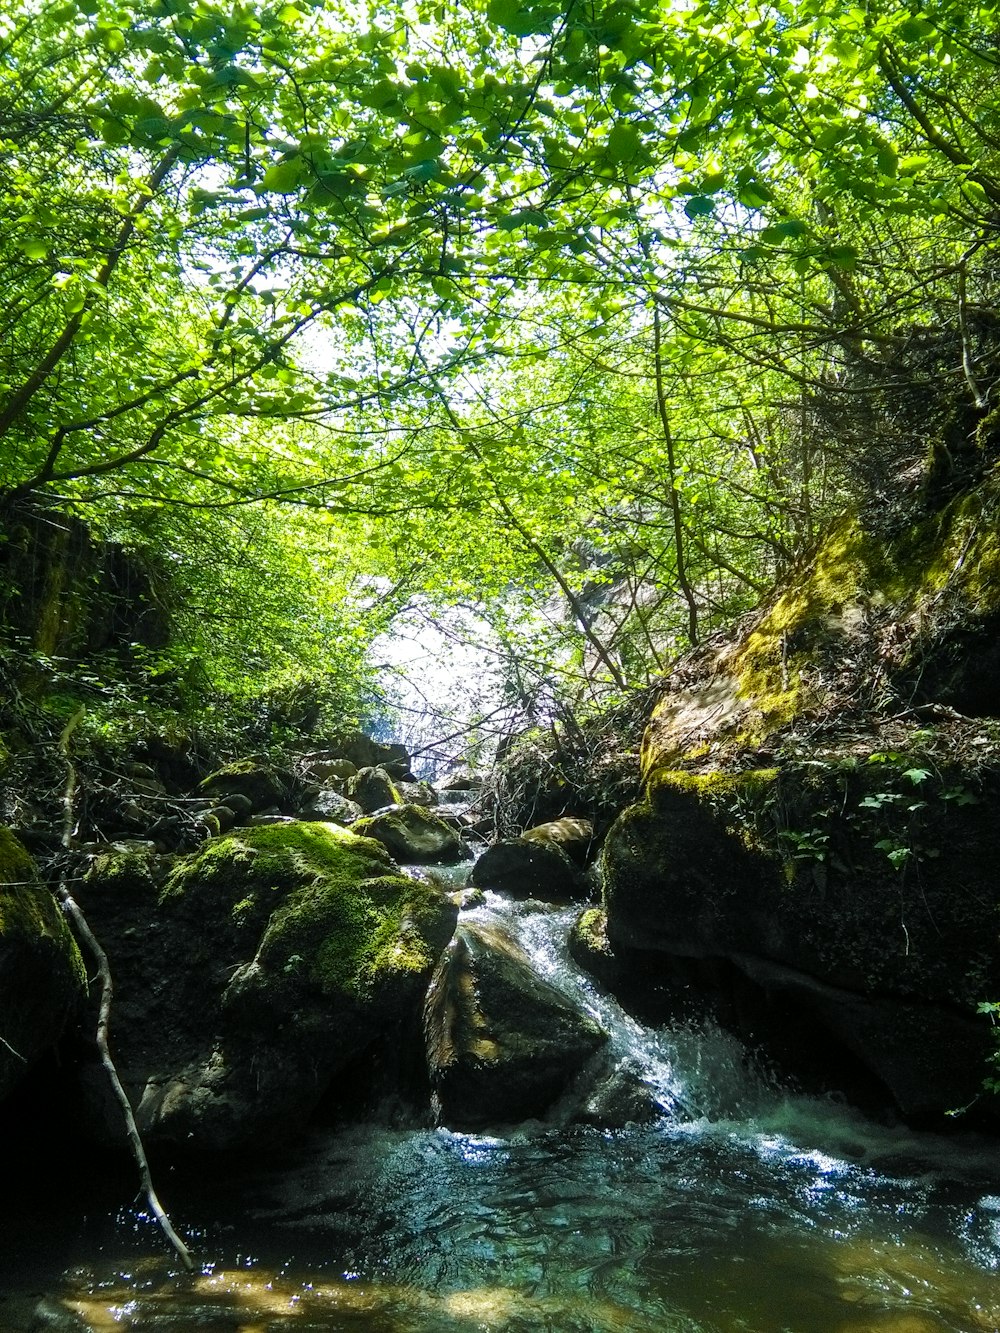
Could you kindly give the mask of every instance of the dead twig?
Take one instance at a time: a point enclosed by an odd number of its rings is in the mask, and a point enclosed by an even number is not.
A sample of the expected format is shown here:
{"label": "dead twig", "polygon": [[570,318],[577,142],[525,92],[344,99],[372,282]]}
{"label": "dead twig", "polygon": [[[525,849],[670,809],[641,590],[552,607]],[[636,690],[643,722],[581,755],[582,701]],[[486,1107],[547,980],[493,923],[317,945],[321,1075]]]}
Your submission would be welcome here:
{"label": "dead twig", "polygon": [[[191,1253],[174,1228],[156,1193],[146,1155],[130,1101],[122,1084],[110,1052],[109,1033],[113,983],[107,955],[91,929],[82,910],[69,892],[67,879],[62,877],[56,890],[61,906],[73,923],[78,935],[97,964],[101,992],[96,1041],[101,1060],[122,1111],[127,1135],[147,1202],[161,1229],[187,1271],[192,1272],[195,1266]],[[71,739],[84,714],[82,705],[64,729],[58,745],[67,769],[64,799],[63,849],[67,852],[72,848],[75,816],[76,772],[70,754]]]}

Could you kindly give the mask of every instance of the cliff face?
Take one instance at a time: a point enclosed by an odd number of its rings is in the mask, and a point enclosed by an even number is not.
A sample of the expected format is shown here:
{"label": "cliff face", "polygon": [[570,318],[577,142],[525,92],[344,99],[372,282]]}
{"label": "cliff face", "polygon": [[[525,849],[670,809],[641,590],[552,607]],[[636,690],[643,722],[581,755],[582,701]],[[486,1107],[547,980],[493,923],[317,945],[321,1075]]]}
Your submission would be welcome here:
{"label": "cliff face", "polygon": [[940,510],[887,537],[875,538],[854,518],[843,519],[776,598],[738,631],[681,663],[654,712],[643,744],[644,799],[624,814],[608,837],[604,858],[608,939],[618,954],[652,965],[653,974],[712,994],[728,1019],[828,1085],[889,1101],[910,1119],[929,1122],[970,1103],[987,1118],[996,1114],[982,1090],[995,1051],[990,1023],[978,1006],[1000,998],[1000,834],[995,815],[1000,796],[1000,481],[996,473]]}

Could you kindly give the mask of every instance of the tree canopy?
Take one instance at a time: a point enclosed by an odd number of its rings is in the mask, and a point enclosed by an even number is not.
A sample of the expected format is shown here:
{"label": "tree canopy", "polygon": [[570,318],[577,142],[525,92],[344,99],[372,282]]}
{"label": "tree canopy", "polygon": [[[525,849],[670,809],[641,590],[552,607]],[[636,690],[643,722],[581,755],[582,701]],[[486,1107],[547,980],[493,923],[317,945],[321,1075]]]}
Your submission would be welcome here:
{"label": "tree canopy", "polygon": [[0,18],[0,503],[73,509],[99,530],[144,550],[170,591],[180,641],[226,676],[248,659],[260,675],[293,661],[351,666],[399,611],[418,603],[474,605],[510,645],[533,637],[541,678],[558,663],[572,692],[642,685],[680,649],[751,603],[849,498],[883,496],[891,482],[946,486],[990,457],[997,371],[995,247],[1000,196],[996,3],[878,0],[856,7],[806,0],[735,6],[730,0],[552,0],[349,5],[338,0],[226,5],[206,1],[12,0]]}

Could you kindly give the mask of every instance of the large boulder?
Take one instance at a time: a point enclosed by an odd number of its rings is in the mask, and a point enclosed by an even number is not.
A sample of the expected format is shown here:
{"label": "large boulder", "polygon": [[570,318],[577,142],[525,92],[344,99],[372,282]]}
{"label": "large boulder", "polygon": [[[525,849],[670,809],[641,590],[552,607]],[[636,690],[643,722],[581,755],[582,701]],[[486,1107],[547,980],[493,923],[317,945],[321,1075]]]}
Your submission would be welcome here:
{"label": "large boulder", "polygon": [[[420,1080],[419,1027],[422,999],[438,957],[451,934],[458,912],[436,887],[401,876],[382,845],[331,824],[287,823],[249,829],[212,841],[199,853],[173,862],[133,856],[100,858],[84,890],[87,911],[106,942],[116,980],[115,1045],[119,1070],[136,1106],[139,1128],[151,1141],[164,1140],[192,1149],[233,1149],[282,1140],[300,1130],[321,1098],[338,1094],[337,1082],[350,1065],[352,1085],[377,1063],[410,1058],[400,1077]],[[91,1118],[117,1126],[113,1110],[104,1111],[102,1082],[96,1077],[87,1081]]]}
{"label": "large boulder", "polygon": [[576,816],[564,816],[558,819],[534,826],[521,835],[523,841],[542,844],[557,848],[566,853],[573,862],[581,868],[586,865],[594,841],[594,827],[590,820]]}
{"label": "large boulder", "polygon": [[340,736],[331,748],[331,753],[350,761],[359,769],[376,767],[385,769],[394,779],[406,779],[410,777],[410,757],[405,747],[397,743],[379,743],[359,730]]}
{"label": "large boulder", "polygon": [[81,956],[64,917],[50,891],[39,883],[33,860],[8,829],[0,825],[0,1099],[8,1094],[35,1059],[58,1040],[69,1016],[78,1009],[86,992],[86,976]]}
{"label": "large boulder", "polygon": [[425,1029],[430,1077],[439,1119],[452,1128],[470,1130],[543,1116],[606,1041],[606,1034],[535,971],[529,958],[508,935],[487,925],[462,924],[439,964],[425,1005]]}
{"label": "large boulder", "polygon": [[198,793],[224,804],[236,795],[248,803],[250,811],[258,812],[273,808],[284,808],[304,794],[303,786],[294,774],[279,770],[264,760],[250,758],[232,762],[213,772],[200,783]]}
{"label": "large boulder", "polygon": [[520,898],[531,898],[546,901],[558,901],[580,896],[581,881],[577,868],[568,854],[555,842],[544,839],[533,839],[526,836],[497,842],[488,847],[477,861],[471,873],[470,882],[476,886]]}
{"label": "large boulder", "polygon": [[931,768],[910,755],[831,753],[760,770],[702,773],[659,769],[648,779],[646,800],[625,813],[609,834],[604,853],[607,934],[618,968],[627,973],[657,954],[663,959],[661,977],[716,992],[724,1018],[767,1042],[796,1069],[863,1098],[880,1089],[905,1117],[928,1124],[979,1099],[993,1044],[991,1028],[976,1006],[1000,994],[1000,881],[1000,829],[993,813],[1000,801],[1000,769]]}
{"label": "large boulder", "polygon": [[608,836],[603,856],[608,939],[620,977],[653,977],[657,986],[708,996],[720,1017],[769,1046],[798,1073],[867,1100],[889,1102],[911,1120],[933,1122],[961,1106],[996,1121],[999,1103],[983,1094],[983,1079],[996,1073],[994,1034],[980,1006],[1000,999],[1000,828],[994,815],[1000,796],[1000,472],[995,467],[977,486],[934,509],[913,507],[904,522],[887,513],[841,518],[758,611],[680,660],[667,680],[645,734],[642,753],[643,799],[624,813]]}
{"label": "large boulder", "polygon": [[384,846],[400,864],[432,864],[453,862],[460,859],[462,854],[462,843],[456,830],[420,805],[402,805],[386,812],[357,821],[354,831],[360,835],[373,838]]}

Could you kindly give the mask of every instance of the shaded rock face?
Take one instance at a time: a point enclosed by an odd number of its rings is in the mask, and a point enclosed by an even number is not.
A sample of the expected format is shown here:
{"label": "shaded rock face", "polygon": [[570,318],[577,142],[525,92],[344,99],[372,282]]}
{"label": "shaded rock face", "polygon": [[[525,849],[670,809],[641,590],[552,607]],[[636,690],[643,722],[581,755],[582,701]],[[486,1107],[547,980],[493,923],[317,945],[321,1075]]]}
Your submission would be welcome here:
{"label": "shaded rock face", "polygon": [[338,738],[332,750],[338,757],[351,761],[358,769],[373,768],[382,768],[394,779],[407,779],[410,775],[410,755],[403,745],[397,743],[381,744],[360,731],[355,731]]}
{"label": "shaded rock face", "polygon": [[86,993],[86,977],[80,953],[54,897],[37,879],[36,869],[29,855],[6,828],[0,825],[0,1100],[8,1094],[38,1056],[58,1040],[69,1017],[78,1010]]}
{"label": "shaded rock face", "polygon": [[212,773],[201,782],[198,789],[201,795],[218,799],[220,804],[228,805],[235,797],[246,813],[263,811],[272,808],[284,807],[294,796],[295,779],[293,775],[279,772],[267,763],[252,758],[233,762]]}
{"label": "shaded rock face", "polygon": [[[104,858],[96,864],[82,896],[93,927],[106,943],[116,981],[116,1059],[144,1136],[197,1150],[242,1148],[275,1141],[299,1131],[324,1094],[338,1095],[337,1080],[366,1059],[418,1048],[421,1005],[433,968],[454,927],[458,911],[435,887],[400,876],[383,846],[330,824],[288,823],[246,830],[210,842],[199,854],[170,863],[134,856]],[[118,1137],[118,1120],[108,1103],[99,1069],[84,1078],[87,1112],[97,1129]],[[417,1062],[400,1077],[422,1078]]]}
{"label": "shaded rock face", "polygon": [[536,974],[528,957],[507,935],[486,925],[461,925],[436,971],[426,1002],[424,1023],[430,1080],[440,1121],[452,1128],[470,1130],[543,1116],[606,1041],[606,1035],[592,1020],[570,1006],[558,991]]}
{"label": "shaded rock face", "polygon": [[395,809],[359,821],[354,830],[360,835],[373,838],[382,844],[400,864],[433,864],[454,862],[462,857],[462,845],[458,833],[446,823],[419,805],[404,805]]}
{"label": "shaded rock face", "polygon": [[580,896],[581,884],[576,866],[562,847],[548,840],[523,837],[494,843],[478,858],[469,880],[475,886],[521,898],[533,898],[545,901],[558,901]]}
{"label": "shaded rock face", "polygon": [[[904,1117],[929,1123],[978,1099],[992,1046],[991,1032],[975,1005],[1000,993],[1000,880],[1000,828],[993,813],[1000,798],[1000,771],[920,768],[909,758],[828,753],[821,759],[740,773],[692,773],[657,769],[649,779],[647,800],[624,814],[609,835],[604,852],[607,935],[620,968],[629,959],[663,958],[663,974],[723,995],[729,1019],[769,1041],[794,1068],[828,1073],[828,1086],[879,1086]],[[600,952],[600,942],[581,940],[577,948]]]}

